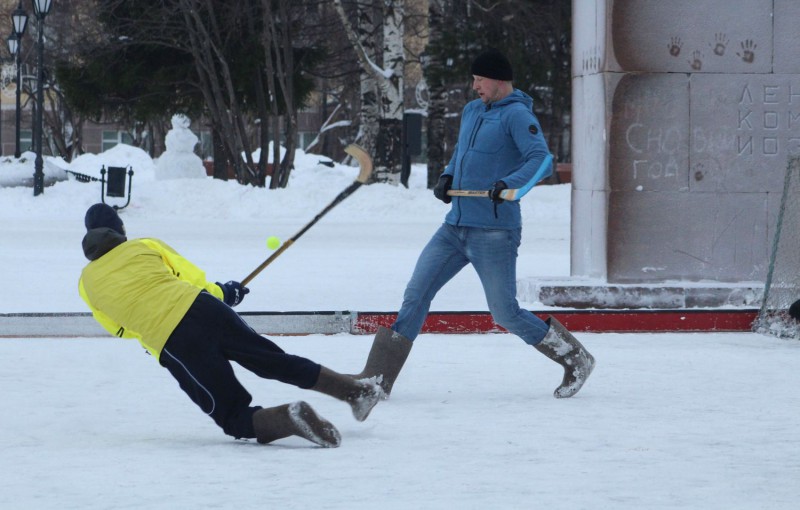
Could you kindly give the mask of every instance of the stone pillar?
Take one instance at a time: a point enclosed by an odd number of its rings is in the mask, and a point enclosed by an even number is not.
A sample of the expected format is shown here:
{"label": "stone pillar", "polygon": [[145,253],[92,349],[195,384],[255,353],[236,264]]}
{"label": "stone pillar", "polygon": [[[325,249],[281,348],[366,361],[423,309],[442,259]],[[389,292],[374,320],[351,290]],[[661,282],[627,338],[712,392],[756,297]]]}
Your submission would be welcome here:
{"label": "stone pillar", "polygon": [[788,155],[800,153],[800,0],[573,0],[573,108],[572,275],[622,283],[681,281],[751,282],[765,278],[771,241]]}

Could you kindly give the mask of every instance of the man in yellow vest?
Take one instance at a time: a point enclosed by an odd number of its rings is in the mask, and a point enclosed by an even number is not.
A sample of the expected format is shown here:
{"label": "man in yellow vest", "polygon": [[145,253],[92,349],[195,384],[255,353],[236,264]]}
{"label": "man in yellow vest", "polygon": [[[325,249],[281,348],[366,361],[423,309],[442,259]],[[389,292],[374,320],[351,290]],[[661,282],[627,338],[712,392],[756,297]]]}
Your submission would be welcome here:
{"label": "man in yellow vest", "polygon": [[228,434],[236,438],[256,438],[260,444],[295,435],[325,447],[338,447],[341,439],[335,426],[317,414],[311,406],[301,401],[270,408],[251,406],[252,397],[236,378],[230,361],[234,361],[258,376],[321,392],[349,403],[356,419],[363,422],[382,395],[382,389],[373,381],[356,379],[330,370],[308,359],[286,353],[272,341],[256,333],[232,308],[240,303],[249,290],[238,282],[214,283],[207,281],[204,272],[160,240],[149,238],[128,240],[123,222],[113,208],[105,204],[96,204],[88,209],[85,218],[87,233],[82,242],[84,252],[90,263],[83,269],[79,283],[79,293],[91,310],[95,319],[114,336],[137,339],[173,376],[190,398]]}

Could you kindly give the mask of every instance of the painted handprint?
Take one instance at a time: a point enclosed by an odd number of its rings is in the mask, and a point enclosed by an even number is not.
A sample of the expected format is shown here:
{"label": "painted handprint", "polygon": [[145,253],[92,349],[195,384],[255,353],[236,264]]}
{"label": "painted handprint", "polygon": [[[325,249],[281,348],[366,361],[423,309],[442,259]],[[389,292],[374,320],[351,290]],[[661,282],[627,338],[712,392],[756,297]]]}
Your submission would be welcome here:
{"label": "painted handprint", "polygon": [[583,70],[586,71],[593,71],[597,69],[596,60],[596,56],[591,53],[592,49],[588,51],[584,51],[582,60]]}
{"label": "painted handprint", "polygon": [[682,43],[680,37],[672,37],[668,45],[668,49],[671,56],[675,57],[679,56],[682,47]]}
{"label": "painted handprint", "polygon": [[600,65],[600,60],[599,51],[598,47],[595,46],[590,49],[583,52],[583,69],[590,71],[595,71],[599,69]]}
{"label": "painted handprint", "polygon": [[692,59],[688,60],[691,66],[694,71],[700,71],[702,67],[702,58],[704,57],[703,53],[698,50],[694,50],[692,54]]}
{"label": "painted handprint", "polygon": [[737,56],[739,56],[744,62],[749,63],[753,63],[755,56],[754,51],[757,46],[755,42],[751,39],[747,39],[740,43],[742,49],[741,53],[737,51]]}
{"label": "painted handprint", "polygon": [[[715,44],[713,47],[713,53],[718,56],[723,56],[726,50],[729,40],[726,34],[722,33],[717,33],[715,36]],[[711,43],[708,44],[711,46]]]}

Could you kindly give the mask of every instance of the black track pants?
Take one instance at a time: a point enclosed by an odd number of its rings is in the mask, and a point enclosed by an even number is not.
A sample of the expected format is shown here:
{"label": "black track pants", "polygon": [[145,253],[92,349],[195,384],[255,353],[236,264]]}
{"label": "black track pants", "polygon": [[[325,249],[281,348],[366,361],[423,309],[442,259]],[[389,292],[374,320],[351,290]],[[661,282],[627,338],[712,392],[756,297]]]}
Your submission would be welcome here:
{"label": "black track pants", "polygon": [[261,407],[250,407],[252,397],[236,378],[230,361],[235,361],[243,367],[261,377],[276,380],[303,388],[309,388],[316,384],[320,370],[320,365],[302,357],[287,354],[273,342],[257,333],[245,323],[235,311],[208,293],[201,292],[168,340],[160,356],[160,364],[168,369],[189,397],[223,429],[225,433],[237,438],[255,438],[251,415]]}

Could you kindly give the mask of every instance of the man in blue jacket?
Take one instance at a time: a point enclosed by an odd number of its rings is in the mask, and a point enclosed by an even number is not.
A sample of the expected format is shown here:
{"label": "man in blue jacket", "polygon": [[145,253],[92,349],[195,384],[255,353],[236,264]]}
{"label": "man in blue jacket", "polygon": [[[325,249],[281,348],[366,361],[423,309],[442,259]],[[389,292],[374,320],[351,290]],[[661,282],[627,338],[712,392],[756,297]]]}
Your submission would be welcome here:
{"label": "man in blue jacket", "polygon": [[[495,322],[564,367],[565,372],[561,385],[553,392],[556,398],[571,397],[579,391],[594,368],[594,357],[554,318],[543,321],[529,311],[520,308],[516,299],[516,259],[521,237],[521,218],[519,202],[501,199],[502,190],[520,188],[529,182],[549,152],[538,121],[532,110],[532,98],[512,85],[513,72],[509,61],[500,51],[490,50],[478,56],[472,64],[473,88],[480,97],[467,104],[463,111],[457,146],[451,159],[434,189],[435,197],[447,204],[453,202],[444,222],[422,252],[404,294],[403,302],[396,321],[390,328],[379,328],[365,367],[358,378],[378,376],[387,397],[428,314],[432,300],[437,292],[467,264],[472,264],[482,283],[490,311]],[[490,200],[472,197],[449,197],[449,189],[472,190],[488,189]]]}

